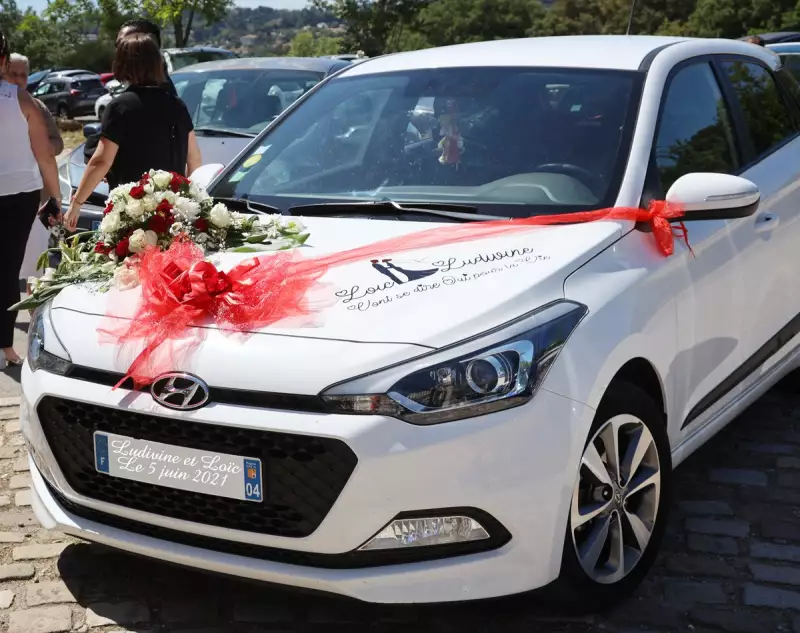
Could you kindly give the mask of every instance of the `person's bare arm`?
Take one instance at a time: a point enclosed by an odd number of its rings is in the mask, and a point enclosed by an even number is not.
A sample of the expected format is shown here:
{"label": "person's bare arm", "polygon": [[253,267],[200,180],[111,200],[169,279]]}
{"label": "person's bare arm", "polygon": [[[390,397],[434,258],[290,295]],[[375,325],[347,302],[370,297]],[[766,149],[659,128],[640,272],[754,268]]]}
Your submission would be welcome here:
{"label": "person's bare arm", "polygon": [[187,160],[187,176],[191,176],[192,173],[202,165],[202,155],[194,131],[189,132]]}
{"label": "person's bare arm", "polygon": [[47,108],[41,101],[36,101],[44,118],[54,155],[57,157],[64,149],[64,143],[61,134],[54,117]]}
{"label": "person's bare arm", "polygon": [[75,230],[81,211],[81,207],[100,182],[105,178],[115,159],[119,146],[105,137],[101,137],[96,150],[88,163],[76,192],[74,195],[64,221],[66,228],[71,231]]}
{"label": "person's bare arm", "polygon": [[56,163],[43,115],[30,94],[25,91],[19,91],[18,93],[21,110],[27,121],[28,125],[31,148],[38,165],[43,180],[44,190],[48,196],[54,198],[60,206],[61,197]]}

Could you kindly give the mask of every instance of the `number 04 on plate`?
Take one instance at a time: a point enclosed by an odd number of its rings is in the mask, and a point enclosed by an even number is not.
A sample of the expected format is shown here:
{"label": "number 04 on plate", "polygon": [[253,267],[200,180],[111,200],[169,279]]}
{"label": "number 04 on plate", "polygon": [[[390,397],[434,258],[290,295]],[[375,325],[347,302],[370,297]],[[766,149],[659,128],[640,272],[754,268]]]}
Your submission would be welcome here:
{"label": "number 04 on plate", "polygon": [[200,493],[246,501],[263,502],[262,468],[261,459],[239,456],[153,442],[104,432],[96,431],[94,437],[95,466],[97,471],[113,477],[131,480],[191,492]]}

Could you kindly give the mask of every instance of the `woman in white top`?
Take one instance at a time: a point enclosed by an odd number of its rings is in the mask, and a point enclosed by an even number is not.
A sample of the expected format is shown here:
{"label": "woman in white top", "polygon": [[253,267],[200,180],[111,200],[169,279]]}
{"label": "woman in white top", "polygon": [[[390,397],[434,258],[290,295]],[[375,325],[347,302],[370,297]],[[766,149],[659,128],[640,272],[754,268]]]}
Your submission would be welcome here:
{"label": "woman in white top", "polygon": [[[4,229],[4,238],[0,253],[0,349],[3,355],[0,363],[21,364],[22,360],[13,347],[14,328],[17,314],[6,309],[20,300],[19,279],[18,275],[25,251],[26,243],[40,203],[40,190],[44,190],[60,206],[60,195],[56,162],[52,152],[44,119],[33,99],[26,91],[19,91],[16,85],[0,80],[0,216]],[[9,58],[8,42],[0,31],[0,68],[5,73]]]}

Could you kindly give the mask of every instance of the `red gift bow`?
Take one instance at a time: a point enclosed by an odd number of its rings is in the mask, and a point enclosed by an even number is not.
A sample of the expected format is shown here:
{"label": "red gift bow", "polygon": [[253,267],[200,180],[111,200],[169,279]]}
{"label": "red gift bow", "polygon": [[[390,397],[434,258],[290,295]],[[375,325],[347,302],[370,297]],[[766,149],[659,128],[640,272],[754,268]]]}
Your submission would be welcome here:
{"label": "red gift bow", "polygon": [[148,384],[157,376],[176,366],[176,356],[198,345],[205,330],[189,326],[209,318],[221,329],[247,334],[287,318],[309,316],[316,311],[307,300],[307,293],[329,268],[382,257],[390,254],[498,236],[544,225],[571,224],[605,220],[625,220],[649,224],[659,251],[666,257],[674,253],[674,237],[683,239],[691,251],[685,226],[673,227],[671,223],[685,214],[679,206],[663,201],[654,201],[647,210],[632,208],[614,208],[585,212],[442,226],[315,258],[305,258],[296,251],[281,251],[242,262],[226,274],[204,259],[201,248],[183,240],[177,240],[164,252],[152,248],[144,253],[139,264],[142,297],[135,317],[121,329],[112,327],[99,330],[107,342],[126,343],[144,342],[143,348],[115,388],[131,377],[136,387]]}

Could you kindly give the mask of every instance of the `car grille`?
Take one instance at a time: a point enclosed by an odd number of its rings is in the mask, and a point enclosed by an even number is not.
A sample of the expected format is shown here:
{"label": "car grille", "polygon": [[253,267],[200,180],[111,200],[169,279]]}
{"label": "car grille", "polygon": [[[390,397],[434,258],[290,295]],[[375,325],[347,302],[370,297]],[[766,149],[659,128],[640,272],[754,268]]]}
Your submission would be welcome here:
{"label": "car grille", "polygon": [[[331,509],[356,466],[357,458],[348,446],[340,440],[221,426],[122,410],[49,396],[42,399],[37,410],[45,436],[63,474],[70,486],[80,495],[120,506],[193,522],[258,533],[287,537],[304,537],[313,533]],[[162,443],[261,459],[263,466],[264,503],[256,503],[179,490],[105,475],[95,471],[93,434],[97,430]]]}

